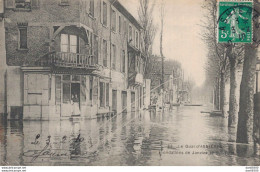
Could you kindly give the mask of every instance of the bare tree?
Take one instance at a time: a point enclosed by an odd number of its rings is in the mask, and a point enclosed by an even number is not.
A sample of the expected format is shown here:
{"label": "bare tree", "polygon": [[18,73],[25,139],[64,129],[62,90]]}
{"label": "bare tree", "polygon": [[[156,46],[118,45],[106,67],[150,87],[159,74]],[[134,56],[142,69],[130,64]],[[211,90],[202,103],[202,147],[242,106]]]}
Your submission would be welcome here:
{"label": "bare tree", "polygon": [[245,47],[244,57],[243,70],[242,79],[240,87],[240,93],[239,108],[238,119],[237,134],[237,138],[236,142],[241,143],[248,143],[253,142],[253,140],[258,138],[259,140],[259,135],[255,137],[252,136],[254,136],[253,131],[259,130],[260,125],[258,121],[254,121],[254,96],[255,78],[256,66],[257,52],[257,48],[260,42],[259,25],[260,27],[259,20],[260,10],[260,6],[257,0],[254,0],[253,19],[253,43],[251,44],[246,44]]}
{"label": "bare tree", "polygon": [[[207,1],[206,6],[206,7],[211,15],[211,20],[213,21],[213,27],[215,28],[210,28],[213,30],[214,34],[214,48],[216,53],[216,57],[220,57],[219,62],[220,66],[218,66],[220,70],[219,69],[220,79],[220,108],[225,114],[225,98],[226,100],[225,93],[225,84],[223,81],[229,77],[230,83],[229,109],[229,113],[228,118],[229,116],[229,126],[236,126],[236,123],[238,107],[236,98],[237,82],[236,76],[237,70],[237,66],[238,62],[241,62],[243,57],[242,55],[244,51],[244,46],[242,45],[238,46],[237,44],[218,44],[216,38],[217,26],[217,22],[218,20],[216,12],[217,12],[217,1],[215,0],[211,0],[213,1]],[[224,49],[223,55],[219,52],[223,50],[220,49]],[[213,67],[211,66],[209,68],[215,72]],[[216,79],[216,83],[219,84],[218,79]],[[215,63],[216,65],[216,61],[213,60],[213,64]],[[209,39],[208,43],[213,40]],[[210,18],[208,15],[207,18]],[[209,37],[209,35],[206,36]]]}
{"label": "bare tree", "polygon": [[[216,44],[214,50],[220,60],[219,62],[220,72],[220,85],[223,85],[223,75],[230,74],[230,82],[231,86],[230,91],[230,107],[229,126],[236,126],[235,120],[237,113],[237,109],[235,93],[236,87],[236,70],[237,64],[241,55],[243,58],[243,70],[242,79],[240,87],[240,91],[239,110],[238,115],[237,134],[237,138],[236,142],[243,143],[248,143],[253,141],[254,105],[254,92],[255,80],[256,58],[256,46],[258,46],[260,42],[259,31],[259,24],[258,20],[260,8],[258,3],[254,0],[254,8],[253,12],[254,16],[254,22],[253,26],[254,30],[253,36],[253,44],[248,44],[244,45],[244,51],[242,47],[235,47],[238,45],[230,44],[224,44],[224,47],[215,41],[216,37],[216,30],[217,22],[211,22],[217,19],[216,10],[216,0],[207,1],[205,0],[205,7],[210,15],[206,16],[210,24],[206,25],[205,29],[210,30],[204,36],[209,48],[213,48],[210,43]],[[221,102],[220,100],[220,106],[223,106],[223,93],[220,93]],[[209,36],[213,33],[214,35],[213,41]],[[223,86],[219,89],[223,92]],[[259,127],[259,123],[254,126]],[[215,71],[209,68],[207,70]],[[212,49],[208,51],[212,53]],[[227,69],[227,68],[229,68],[229,73]],[[214,28],[210,27],[213,26]]]}
{"label": "bare tree", "polygon": [[238,65],[241,64],[242,61],[244,56],[244,47],[243,45],[231,44],[228,48],[228,50],[227,55],[228,53],[230,68],[229,66],[230,72],[230,87],[229,106],[228,125],[230,127],[236,127],[237,123],[238,113],[238,106],[236,93],[237,89],[237,77],[236,77]]}
{"label": "bare tree", "polygon": [[225,102],[226,102],[225,85],[226,82],[228,77],[229,71],[228,73],[229,62],[227,54],[227,48],[225,44],[218,44],[217,41],[217,2],[216,0],[212,0],[208,1],[205,0],[203,8],[206,10],[207,14],[205,17],[206,18],[206,22],[203,26],[205,30],[204,34],[202,36],[206,43],[208,47],[208,61],[207,66],[208,64],[207,71],[207,75],[214,75],[210,77],[217,87],[216,90],[220,92],[216,95],[218,95],[220,100],[219,105],[220,103],[220,109],[222,112],[223,116],[226,116],[227,109]]}
{"label": "bare tree", "polygon": [[161,24],[160,39],[160,54],[162,61],[162,76],[161,81],[162,85],[162,89],[164,89],[164,62],[163,47],[163,37],[164,21],[165,12],[164,5],[164,1],[162,0],[160,8],[160,20]]}
{"label": "bare tree", "polygon": [[150,0],[139,0],[139,6],[138,11],[139,21],[143,29],[143,33],[144,47],[145,55],[146,57],[145,64],[144,68],[146,77],[151,71],[151,64],[150,57],[152,53],[152,47],[154,39],[156,33],[156,29],[153,18],[153,15],[155,3]]}

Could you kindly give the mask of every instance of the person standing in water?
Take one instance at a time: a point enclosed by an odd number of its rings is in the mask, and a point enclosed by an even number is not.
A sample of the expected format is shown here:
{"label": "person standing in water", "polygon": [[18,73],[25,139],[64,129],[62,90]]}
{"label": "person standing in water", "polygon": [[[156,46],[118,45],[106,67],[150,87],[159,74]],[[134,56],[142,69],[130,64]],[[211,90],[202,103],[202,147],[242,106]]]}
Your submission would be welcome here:
{"label": "person standing in water", "polygon": [[72,95],[71,101],[72,107],[72,115],[80,115],[81,111],[80,113],[79,104],[79,99],[77,94],[73,94],[75,95]]}

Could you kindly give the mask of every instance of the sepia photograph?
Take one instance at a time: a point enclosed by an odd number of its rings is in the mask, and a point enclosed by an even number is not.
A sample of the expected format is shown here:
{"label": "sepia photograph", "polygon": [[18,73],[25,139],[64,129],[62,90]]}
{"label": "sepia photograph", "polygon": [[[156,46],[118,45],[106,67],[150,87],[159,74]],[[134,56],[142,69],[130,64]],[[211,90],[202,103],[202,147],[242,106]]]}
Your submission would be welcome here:
{"label": "sepia photograph", "polygon": [[26,172],[26,167],[36,167],[28,171],[36,171],[44,166],[58,167],[77,166],[83,167],[90,166],[173,166],[239,167],[246,172],[259,172],[260,158],[260,0],[0,0],[0,162],[1,172]]}

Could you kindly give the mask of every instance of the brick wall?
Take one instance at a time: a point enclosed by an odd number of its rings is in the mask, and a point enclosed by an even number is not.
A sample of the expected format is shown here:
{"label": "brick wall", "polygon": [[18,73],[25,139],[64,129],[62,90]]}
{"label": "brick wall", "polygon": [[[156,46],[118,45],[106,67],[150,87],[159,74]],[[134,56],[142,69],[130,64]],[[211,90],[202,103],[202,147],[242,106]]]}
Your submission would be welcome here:
{"label": "brick wall", "polygon": [[[48,44],[45,43],[50,37],[53,32],[53,26],[58,26],[62,24],[71,23],[75,23],[79,22],[79,0],[70,0],[68,6],[60,6],[60,0],[41,0],[38,8],[34,9],[30,11],[18,11],[11,9],[6,9],[5,14],[5,27],[6,37],[7,63],[9,65],[21,65],[25,63],[33,61],[37,58],[48,52]],[[18,50],[19,34],[18,23],[28,23],[27,31],[28,39],[27,43],[28,47],[28,50]]]}

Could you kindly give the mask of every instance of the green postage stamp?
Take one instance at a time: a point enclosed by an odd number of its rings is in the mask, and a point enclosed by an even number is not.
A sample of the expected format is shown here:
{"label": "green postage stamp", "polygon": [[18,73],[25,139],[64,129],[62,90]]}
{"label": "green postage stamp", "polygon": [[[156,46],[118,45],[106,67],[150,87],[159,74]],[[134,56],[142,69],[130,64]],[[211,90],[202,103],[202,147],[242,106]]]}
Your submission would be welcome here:
{"label": "green postage stamp", "polygon": [[246,0],[242,1],[239,0],[235,1],[234,0],[230,1],[226,0],[228,1],[219,1],[218,6],[218,42],[221,43],[252,43],[252,30],[253,32],[252,25],[253,3],[254,2]]}

